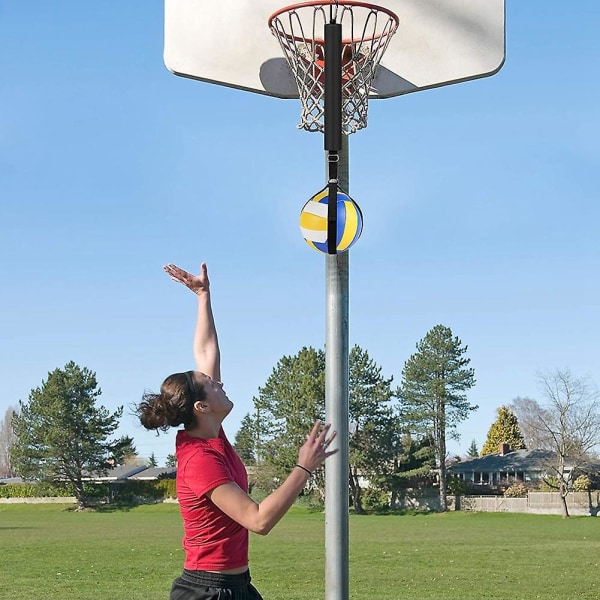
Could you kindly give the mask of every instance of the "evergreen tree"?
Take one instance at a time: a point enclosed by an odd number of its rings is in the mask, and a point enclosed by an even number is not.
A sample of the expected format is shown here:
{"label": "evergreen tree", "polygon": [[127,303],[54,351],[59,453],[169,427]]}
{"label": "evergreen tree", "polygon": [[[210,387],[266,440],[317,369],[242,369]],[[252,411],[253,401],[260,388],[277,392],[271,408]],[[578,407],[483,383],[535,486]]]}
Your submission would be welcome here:
{"label": "evergreen tree", "polygon": [[413,438],[409,433],[405,433],[400,436],[400,443],[394,459],[394,470],[389,476],[389,488],[392,493],[391,505],[395,506],[406,494],[406,490],[432,485],[435,480],[435,455],[431,437]]}
{"label": "evergreen tree", "polygon": [[119,452],[113,454],[110,458],[110,462],[115,465],[134,465],[136,466],[144,464],[144,460],[140,458],[136,448],[131,438],[124,438],[123,442],[119,448]]}
{"label": "evergreen tree", "polygon": [[177,462],[176,455],[174,454],[168,454],[165,461],[165,466],[169,468],[176,468],[177,466]]}
{"label": "evergreen tree", "polygon": [[235,436],[234,447],[236,451],[245,465],[254,465],[256,461],[257,433],[256,423],[250,414],[246,414],[241,423],[240,428]]}
{"label": "evergreen tree", "polygon": [[467,456],[470,458],[475,458],[479,456],[479,451],[477,447],[476,441],[477,440],[473,439],[467,451]]}
{"label": "evergreen tree", "polygon": [[[325,356],[324,351],[305,346],[294,356],[285,356],[280,359],[263,387],[259,388],[258,396],[255,400],[255,409],[260,417],[256,423],[256,434],[260,439],[260,460],[272,468],[276,477],[284,478],[297,462],[298,450],[304,442],[316,419],[324,420],[325,390]],[[322,487],[323,479],[317,476],[316,483]]]}
{"label": "evergreen tree", "polygon": [[349,442],[350,484],[350,493],[355,512],[359,514],[363,512],[361,497],[362,493],[361,482],[363,478],[368,480],[371,486],[383,481],[393,468],[396,429],[390,402],[393,395],[391,388],[392,378],[384,378],[379,367],[369,356],[368,352],[355,345],[351,350],[349,357],[349,415],[352,431]]}
{"label": "evergreen tree", "polygon": [[148,460],[147,466],[151,468],[154,468],[158,466],[158,463],[154,452],[152,452],[149,459]]}
{"label": "evergreen tree", "polygon": [[454,337],[450,328],[437,324],[417,345],[417,352],[406,361],[402,373],[402,382],[399,391],[402,418],[412,433],[418,436],[429,436],[432,440],[439,475],[440,509],[445,512],[447,504],[446,481],[446,442],[447,436],[458,439],[456,428],[458,424],[468,418],[470,412],[479,408],[468,403],[465,392],[475,385],[474,370],[468,367],[470,359],[465,356],[468,348],[462,344],[458,337]]}
{"label": "evergreen tree", "polygon": [[[296,462],[298,450],[316,419],[323,419],[325,410],[325,355],[323,351],[305,347],[295,356],[285,356],[280,360],[255,400],[256,418],[248,419],[235,444],[242,449],[247,448],[258,438],[260,443],[254,445],[259,465],[267,473],[283,479]],[[389,489],[389,477],[394,471],[394,460],[398,445],[397,421],[393,416],[390,404],[393,394],[391,387],[392,378],[384,378],[380,369],[366,351],[355,345],[349,355],[349,417],[352,433],[349,442],[350,473],[349,478],[350,493],[355,509],[362,512],[360,483],[364,477],[373,485],[379,485],[384,489]],[[324,493],[323,475],[319,471],[313,481],[316,489]]]}
{"label": "evergreen tree", "polygon": [[16,440],[11,449],[13,463],[18,474],[26,478],[41,480],[66,480],[72,485],[80,508],[86,507],[86,497],[83,482],[84,474],[104,472],[111,464],[111,459],[118,462],[122,458],[124,449],[133,447],[131,438],[123,437],[112,441],[108,439],[118,427],[122,411],[122,406],[111,415],[106,408],[96,406],[96,402],[101,393],[97,383],[95,374],[86,368],[81,368],[71,361],[62,369],[56,369],[48,374],[48,379],[39,387],[31,391],[27,402],[19,402],[20,412],[13,417],[13,428]]}
{"label": "evergreen tree", "polygon": [[516,415],[508,407],[504,405],[497,410],[497,418],[491,426],[488,432],[486,440],[481,451],[481,456],[498,452],[500,444],[507,443],[512,451],[526,448],[523,435],[520,429]]}

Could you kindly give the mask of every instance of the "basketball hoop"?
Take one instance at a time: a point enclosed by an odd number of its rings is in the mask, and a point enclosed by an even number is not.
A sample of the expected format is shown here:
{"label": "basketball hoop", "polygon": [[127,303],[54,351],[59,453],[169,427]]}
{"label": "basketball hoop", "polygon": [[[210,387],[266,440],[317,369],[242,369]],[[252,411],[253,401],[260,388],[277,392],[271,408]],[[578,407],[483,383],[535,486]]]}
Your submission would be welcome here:
{"label": "basketball hoop", "polygon": [[325,56],[323,33],[325,24],[335,21],[342,25],[342,131],[348,135],[366,127],[369,96],[378,65],[400,23],[397,15],[388,9],[358,1],[315,0],[285,7],[272,15],[267,22],[273,34],[278,40],[297,84],[302,107],[301,121],[297,127],[311,131],[324,131]]}

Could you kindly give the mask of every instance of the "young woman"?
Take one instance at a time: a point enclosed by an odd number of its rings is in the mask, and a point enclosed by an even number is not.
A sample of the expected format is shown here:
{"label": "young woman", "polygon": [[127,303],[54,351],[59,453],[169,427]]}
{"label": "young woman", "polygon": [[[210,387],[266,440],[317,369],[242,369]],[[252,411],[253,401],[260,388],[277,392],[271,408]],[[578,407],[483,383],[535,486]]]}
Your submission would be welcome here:
{"label": "young woman", "polygon": [[146,393],[138,408],[139,418],[144,428],[166,430],[170,427],[183,425],[176,438],[177,474],[177,493],[184,525],[185,564],[183,574],[173,582],[170,600],[261,600],[261,596],[252,585],[248,567],[248,530],[265,536],[289,510],[314,470],[336,451],[328,449],[335,436],[328,425],[323,426],[317,421],[299,451],[297,463],[281,486],[260,503],[254,502],[247,494],[247,476],[244,466],[224,434],[222,423],[233,407],[221,383],[219,344],[211,307],[210,288],[206,265],[202,263],[199,275],[193,275],[172,264],[164,268],[171,278],[181,283],[197,295],[198,306],[194,343],[194,354],[197,370],[173,374],[164,380],[159,394]]}

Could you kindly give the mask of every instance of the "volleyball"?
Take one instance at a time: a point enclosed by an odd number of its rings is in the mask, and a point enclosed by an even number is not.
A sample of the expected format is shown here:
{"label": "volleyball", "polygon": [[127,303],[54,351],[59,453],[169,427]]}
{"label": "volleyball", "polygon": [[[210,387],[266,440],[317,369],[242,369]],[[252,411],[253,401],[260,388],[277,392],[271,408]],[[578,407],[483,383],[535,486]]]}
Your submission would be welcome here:
{"label": "volleyball", "polygon": [[[319,252],[328,253],[327,233],[328,227],[328,207],[329,191],[327,186],[310,199],[304,206],[300,215],[300,227],[302,235],[307,244]],[[348,250],[358,239],[362,233],[363,221],[361,211],[355,201],[339,189],[337,195],[337,225],[336,252],[342,252]]]}

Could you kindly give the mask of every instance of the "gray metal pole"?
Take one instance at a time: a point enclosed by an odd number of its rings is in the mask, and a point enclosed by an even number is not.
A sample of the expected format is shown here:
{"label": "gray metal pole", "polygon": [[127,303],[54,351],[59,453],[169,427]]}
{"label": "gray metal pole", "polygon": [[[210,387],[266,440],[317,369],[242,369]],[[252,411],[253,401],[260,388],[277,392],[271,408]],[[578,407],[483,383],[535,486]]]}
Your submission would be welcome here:
{"label": "gray metal pole", "polygon": [[[349,252],[326,256],[326,390],[325,394],[326,410],[326,419],[337,432],[336,446],[340,450],[327,460],[325,487],[325,526],[326,570],[325,576],[326,600],[349,600],[349,520],[348,516],[349,494],[349,330]],[[340,187],[349,194],[348,135],[343,135],[338,172]]]}

